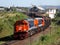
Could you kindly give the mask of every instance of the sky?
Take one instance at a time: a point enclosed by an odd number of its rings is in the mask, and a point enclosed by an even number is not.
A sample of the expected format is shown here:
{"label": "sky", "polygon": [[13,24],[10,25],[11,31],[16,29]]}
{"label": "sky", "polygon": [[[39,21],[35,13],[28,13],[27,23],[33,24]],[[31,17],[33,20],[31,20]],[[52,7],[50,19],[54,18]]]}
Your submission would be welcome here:
{"label": "sky", "polygon": [[0,6],[6,6],[4,7],[15,6],[20,6],[27,7],[31,6],[31,4],[39,6],[40,5],[54,5],[55,6],[60,5],[60,0],[0,0]]}

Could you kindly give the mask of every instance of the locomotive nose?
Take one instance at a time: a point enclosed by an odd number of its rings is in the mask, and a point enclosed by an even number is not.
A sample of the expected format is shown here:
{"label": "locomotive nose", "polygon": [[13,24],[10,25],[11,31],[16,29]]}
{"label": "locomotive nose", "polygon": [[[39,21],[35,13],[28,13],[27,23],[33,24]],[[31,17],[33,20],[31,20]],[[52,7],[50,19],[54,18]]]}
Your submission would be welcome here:
{"label": "locomotive nose", "polygon": [[21,32],[19,31],[23,32],[21,31],[27,31],[28,29],[28,24],[26,20],[22,20],[16,23],[16,32]]}

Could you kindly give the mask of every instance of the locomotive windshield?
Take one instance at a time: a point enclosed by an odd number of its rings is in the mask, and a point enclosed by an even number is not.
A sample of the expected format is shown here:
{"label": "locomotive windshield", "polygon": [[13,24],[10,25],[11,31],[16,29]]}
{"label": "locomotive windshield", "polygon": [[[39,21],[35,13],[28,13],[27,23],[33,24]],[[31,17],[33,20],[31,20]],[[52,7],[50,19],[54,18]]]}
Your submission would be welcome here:
{"label": "locomotive windshield", "polygon": [[17,20],[16,25],[26,25],[28,24],[23,21],[25,20],[20,20],[22,21],[18,21]]}

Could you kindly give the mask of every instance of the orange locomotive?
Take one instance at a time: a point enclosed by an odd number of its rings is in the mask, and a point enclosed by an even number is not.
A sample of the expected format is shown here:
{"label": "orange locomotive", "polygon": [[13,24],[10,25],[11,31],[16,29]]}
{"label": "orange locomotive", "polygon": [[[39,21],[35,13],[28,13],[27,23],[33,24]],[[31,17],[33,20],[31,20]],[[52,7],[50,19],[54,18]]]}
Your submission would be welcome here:
{"label": "orange locomotive", "polygon": [[[16,38],[23,39],[28,37],[38,32],[42,31],[41,28],[43,28],[45,26],[45,22],[44,18],[36,18],[32,19],[34,18],[30,18],[28,19],[16,21],[16,23],[14,25],[14,38]],[[37,29],[38,29],[38,30],[37,31]]]}

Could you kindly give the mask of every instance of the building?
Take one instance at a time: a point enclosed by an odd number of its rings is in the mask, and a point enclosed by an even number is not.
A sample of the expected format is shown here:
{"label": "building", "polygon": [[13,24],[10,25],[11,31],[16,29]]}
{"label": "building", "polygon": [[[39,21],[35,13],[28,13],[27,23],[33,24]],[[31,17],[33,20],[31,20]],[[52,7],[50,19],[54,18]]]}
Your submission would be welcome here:
{"label": "building", "polygon": [[7,7],[0,7],[0,12],[7,11],[9,11],[11,9]]}
{"label": "building", "polygon": [[24,7],[16,7],[16,11],[19,12],[24,12],[26,11],[22,8]]}
{"label": "building", "polygon": [[46,14],[48,14],[48,16],[52,19],[56,18],[55,17],[56,11],[57,13],[57,8],[53,7],[50,7],[46,9],[46,11],[47,9]]}
{"label": "building", "polygon": [[45,14],[45,9],[40,6],[37,6],[33,5],[29,10],[30,13],[34,13],[39,16],[42,16],[40,15],[44,16],[42,14]]}
{"label": "building", "polygon": [[29,14],[28,15],[33,18],[34,17],[41,16],[45,16],[45,9],[39,6],[33,5],[32,6],[29,10],[28,12]]}
{"label": "building", "polygon": [[6,9],[4,7],[0,7],[0,11],[4,11]]}

